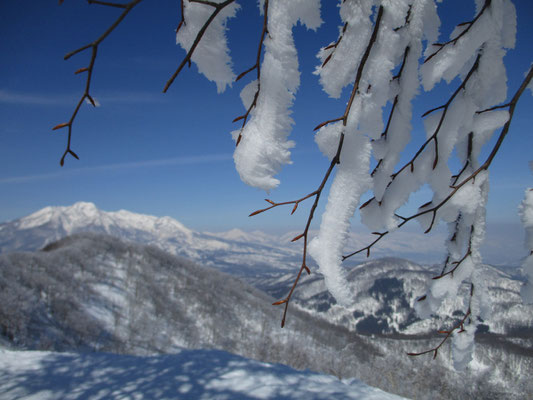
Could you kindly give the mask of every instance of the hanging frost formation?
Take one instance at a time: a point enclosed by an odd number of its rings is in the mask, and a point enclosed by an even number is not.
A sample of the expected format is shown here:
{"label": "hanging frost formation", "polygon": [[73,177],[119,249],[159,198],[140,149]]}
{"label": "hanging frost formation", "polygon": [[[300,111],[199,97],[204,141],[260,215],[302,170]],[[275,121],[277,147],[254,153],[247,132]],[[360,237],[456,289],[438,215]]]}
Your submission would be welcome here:
{"label": "hanging frost formation", "polygon": [[[197,65],[199,72],[205,76],[208,80],[215,82],[219,93],[223,92],[228,85],[231,86],[236,77],[232,70],[227,41],[225,34],[227,19],[234,17],[239,7],[235,2],[222,10],[209,26],[200,42],[192,55],[191,60]],[[212,13],[211,7],[202,4],[185,1],[183,4],[183,19],[185,22],[179,28],[176,38],[177,43],[187,52],[191,49],[199,31],[206,22]],[[221,0],[215,0],[214,3],[222,3]]]}
{"label": "hanging frost formation", "polygon": [[[487,283],[479,271],[482,262],[479,249],[485,235],[485,208],[489,186],[488,168],[497,149],[485,160],[479,160],[481,150],[497,130],[501,130],[500,139],[507,133],[514,105],[501,105],[507,98],[506,70],[503,61],[506,50],[514,47],[516,30],[516,11],[510,0],[475,0],[476,9],[470,20],[457,26],[448,39],[439,38],[439,19],[435,0],[346,0],[337,2],[342,22],[337,39],[318,52],[320,62],[315,71],[324,90],[330,97],[339,98],[344,91],[352,92],[346,108],[339,107],[339,114],[320,125],[314,140],[336,168],[318,234],[307,244],[307,226],[304,236],[304,269],[306,250],[316,260],[330,292],[340,304],[349,305],[352,299],[341,265],[343,260],[363,250],[369,254],[373,244],[410,221],[416,219],[427,233],[442,220],[448,224],[447,252],[442,271],[417,304],[417,311],[423,318],[436,313],[447,298],[458,296],[460,285],[469,285],[470,294],[462,321],[450,329],[445,339],[451,336],[455,366],[461,370],[471,361],[474,348],[474,335],[478,321],[489,316],[490,302],[486,295]],[[280,182],[274,177],[284,164],[290,163],[290,148],[295,144],[288,139],[292,123],[290,110],[300,82],[297,55],[291,30],[298,20],[313,30],[321,25],[319,0],[261,0],[258,5],[266,20],[256,68],[257,78],[248,83],[241,95],[246,114],[242,128],[232,133],[237,145],[234,155],[236,168],[243,181],[252,186],[268,190],[276,187]],[[235,15],[238,6],[231,1],[206,31],[207,36],[191,59],[201,71],[222,90],[234,80],[224,33],[226,19]],[[430,104],[424,116],[426,140],[405,164],[399,164],[400,157],[411,137],[412,102],[421,89],[431,91],[442,79],[448,83],[452,94],[437,104]],[[212,13],[212,5],[184,1],[186,28],[179,31],[178,42],[188,51],[196,34]],[[359,207],[363,224],[377,234],[377,240],[364,249],[345,256],[350,221]],[[415,215],[399,215],[399,209],[409,201],[410,195],[426,184],[433,192],[432,200],[421,206]],[[521,213],[527,229],[531,230],[533,195],[528,190]],[[532,302],[533,296],[530,284],[524,288],[524,299]],[[533,262],[530,255],[523,266],[531,276]],[[361,206],[361,196],[370,190],[374,196]],[[302,199],[320,195],[321,189]],[[531,86],[531,70],[525,84]],[[522,94],[520,90],[513,99],[514,104]],[[436,356],[440,346],[430,350]]]}
{"label": "hanging frost formation", "polygon": [[[240,135],[241,139],[234,153],[235,166],[242,180],[251,186],[267,190],[277,187],[280,181],[272,177],[278,173],[282,165],[290,163],[290,149],[295,143],[287,140],[293,121],[290,116],[290,109],[300,83],[297,54],[293,39],[292,28],[299,20],[311,29],[316,29],[321,23],[319,8],[320,4],[318,0],[269,0],[267,11],[267,35],[264,41],[264,58],[260,68],[261,72],[260,80],[253,80],[243,91],[241,95],[245,109],[249,108],[255,92],[257,95],[256,105],[251,111],[249,120],[241,131],[232,132],[236,141]],[[264,3],[261,1],[260,8],[264,11]]]}

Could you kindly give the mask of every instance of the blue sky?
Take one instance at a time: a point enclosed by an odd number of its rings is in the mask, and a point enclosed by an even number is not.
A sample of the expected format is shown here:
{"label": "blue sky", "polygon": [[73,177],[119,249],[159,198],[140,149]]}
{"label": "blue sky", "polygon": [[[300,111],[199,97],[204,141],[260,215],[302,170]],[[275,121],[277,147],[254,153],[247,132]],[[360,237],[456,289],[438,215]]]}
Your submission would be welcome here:
{"label": "blue sky", "polygon": [[[74,75],[74,71],[88,64],[90,55],[87,51],[64,62],[65,54],[94,40],[114,21],[120,10],[94,5],[90,6],[80,0],[66,0],[61,7],[53,0],[28,2],[0,1],[0,221],[12,220],[49,205],[69,205],[80,200],[93,202],[103,210],[125,209],[146,214],[172,216],[193,229],[219,231],[236,227],[248,230],[258,229],[281,232],[302,227],[307,214],[305,206],[290,218],[286,209],[251,218],[246,215],[264,205],[265,193],[242,184],[233,166],[232,155],[234,145],[229,133],[238,126],[230,121],[244,112],[238,94],[247,81],[238,83],[221,95],[217,95],[215,86],[196,73],[196,67],[184,70],[167,94],[162,94],[162,88],[185,54],[175,43],[174,29],[179,21],[178,0],[161,0],[141,3],[100,47],[90,93],[102,104],[97,109],[84,105],[74,125],[73,148],[81,159],[68,158],[63,169],[58,164],[66,143],[66,130],[52,131],[52,127],[69,119],[85,85],[84,75]],[[319,48],[337,38],[337,8],[324,6],[334,1],[324,1],[322,18],[327,22],[316,32],[296,27],[296,43],[299,48],[302,82],[293,110],[295,123],[291,138],[297,142],[292,158],[294,162],[279,175],[282,185],[268,196],[283,201],[297,198],[315,190],[329,164],[315,146],[312,128],[321,122],[336,116],[344,109],[343,103],[329,98],[321,90],[312,72],[317,62],[315,55]],[[491,169],[491,197],[488,207],[489,234],[496,240],[501,233],[521,250],[522,233],[516,211],[526,187],[532,186],[533,178],[528,163],[533,157],[533,136],[531,132],[533,99],[529,92],[521,100],[507,138]],[[229,39],[236,74],[253,65],[261,24],[255,1],[240,1],[242,8],[230,25]],[[509,79],[509,93],[514,93],[533,58],[533,4],[526,0],[516,0],[518,15],[518,45],[506,57]],[[474,7],[463,0],[448,0],[442,5],[443,33],[449,34],[453,24],[470,19]],[[444,102],[437,96],[416,102],[415,115]],[[415,197],[416,205],[428,200],[429,192],[422,192]],[[420,122],[415,122],[415,135],[422,135]]]}

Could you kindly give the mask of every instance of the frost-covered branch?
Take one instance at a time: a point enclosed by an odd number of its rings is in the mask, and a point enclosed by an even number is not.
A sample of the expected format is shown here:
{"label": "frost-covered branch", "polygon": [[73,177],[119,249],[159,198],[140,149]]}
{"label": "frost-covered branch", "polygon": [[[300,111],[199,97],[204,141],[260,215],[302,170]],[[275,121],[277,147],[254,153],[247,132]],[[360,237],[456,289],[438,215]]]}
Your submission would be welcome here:
{"label": "frost-covered branch", "polygon": [[71,149],[72,128],[75,119],[82,105],[87,100],[96,108],[96,103],[90,93],[91,80],[97,55],[98,47],[108,36],[122,21],[127,16],[131,10],[143,0],[135,0],[123,5],[88,0],[89,4],[93,3],[98,4],[123,8],[124,10],[118,18],[109,27],[101,36],[91,43],[71,52],[64,56],[64,59],[67,60],[73,56],[88,49],[91,49],[91,58],[88,66],[77,70],[75,74],[86,73],[87,75],[85,90],[77,104],[68,122],[62,123],[55,126],[52,130],[57,130],[63,128],[68,127],[67,146],[60,160],[60,165],[64,166],[65,157],[69,154],[75,158],[79,159],[78,155]]}
{"label": "frost-covered branch", "polygon": [[[284,326],[289,303],[295,289],[304,270],[310,273],[307,263],[308,239],[309,228],[311,223],[322,192],[335,166],[341,163],[341,157],[345,135],[344,131],[341,131],[335,155],[333,156],[329,167],[318,189],[306,196],[298,200],[280,203],[275,203],[271,201],[267,200],[272,206],[252,213],[251,216],[271,209],[281,205],[295,204],[291,214],[295,212],[300,202],[314,196],[315,200],[310,210],[306,225],[303,233],[295,237],[292,242],[304,238],[302,262],[302,265],[287,297],[273,304],[276,305],[285,305],[281,326]],[[360,83],[366,64],[376,40],[383,14],[383,7],[380,7],[377,14],[375,25],[367,46],[363,55],[356,74],[349,100],[342,117],[335,119],[335,121],[341,121],[343,130],[346,128],[351,110],[356,96],[359,92]],[[332,122],[327,120],[325,123],[319,125],[315,130],[320,128]]]}
{"label": "frost-covered branch", "polygon": [[[493,107],[490,109],[476,112],[479,114],[497,109],[509,107],[509,116],[497,140],[485,162],[468,176],[464,178],[461,182],[457,184],[459,178],[469,165],[468,161],[458,174],[453,176],[454,180],[450,186],[451,191],[444,199],[433,207],[427,208],[432,202],[426,203],[419,207],[424,210],[410,216],[404,217],[397,214],[394,215],[402,221],[396,227],[400,228],[408,222],[427,214],[432,215],[430,224],[424,233],[430,232],[435,222],[437,211],[452,199],[463,186],[472,181],[482,172],[488,170],[492,162],[499,150],[509,130],[517,103],[523,93],[533,79],[533,66],[531,68],[510,102],[500,106]],[[381,233],[377,232],[372,233],[379,237],[367,246],[343,256],[343,260],[365,251],[367,252],[367,258],[370,254],[370,249],[386,235],[390,232],[386,231]],[[471,158],[472,148],[472,134],[469,134],[467,156]],[[376,199],[374,197],[363,204],[359,209],[363,209]],[[408,166],[413,160],[405,164],[402,168],[396,175]],[[430,139],[424,143],[424,147],[429,141]]]}
{"label": "frost-covered branch", "polygon": [[[410,356],[418,356],[433,353],[433,360],[437,357],[439,350],[455,332],[456,335],[466,332],[465,325],[469,323],[469,318],[471,318],[471,303],[474,292],[474,286],[475,285],[471,284],[469,305],[467,310],[463,318],[454,325],[451,329],[438,331],[439,334],[444,334],[445,336],[437,346],[433,348],[420,352],[414,352],[406,353]],[[418,300],[422,302],[425,298],[424,297]]]}
{"label": "frost-covered branch", "polygon": [[[190,42],[190,38],[186,38],[180,44],[185,47],[187,52],[179,66],[165,85],[163,91],[165,94],[185,65],[189,64],[197,47],[208,29],[219,13],[225,8],[235,2],[235,0],[227,0],[219,3],[210,1],[194,0],[188,0],[188,7],[183,5],[185,0],[182,0],[181,5],[182,14],[181,21],[177,29],[177,35],[179,35],[181,30],[186,24],[186,17],[189,7],[193,8],[189,3],[195,3],[212,7],[213,9],[212,13],[211,13],[197,32],[191,44]],[[201,11],[195,10],[191,12],[191,19],[202,18]],[[237,8],[233,7],[232,14],[227,16],[233,16],[236,9]],[[188,32],[183,36],[188,36],[189,32]],[[210,77],[206,74],[208,78]]]}
{"label": "frost-covered branch", "polygon": [[478,55],[472,67],[469,71],[466,77],[445,104],[442,105],[429,110],[422,115],[423,118],[438,110],[442,110],[438,123],[432,135],[420,147],[414,156],[395,173],[391,175],[391,179],[393,180],[410,166],[410,172],[414,172],[414,164],[417,159],[424,151],[429,144],[433,142],[435,147],[434,152],[434,160],[432,164],[432,169],[435,169],[439,160],[438,141],[438,137],[448,112],[450,106],[459,93],[464,90],[465,87],[472,75],[478,69],[480,56]]}
{"label": "frost-covered branch", "polygon": [[268,19],[268,8],[269,0],[264,0],[263,17],[263,26],[257,52],[256,61],[254,65],[237,76],[236,81],[238,81],[251,71],[256,70],[256,89],[254,94],[253,99],[245,114],[238,117],[233,120],[234,123],[242,119],[243,121],[242,126],[236,141],[236,146],[238,146],[242,138],[242,133],[243,131],[251,111],[256,106],[260,91],[261,85],[261,67],[260,63],[264,40],[267,33]]}
{"label": "frost-covered branch", "polygon": [[281,203],[276,203],[266,200],[273,204],[272,206],[266,209],[257,211],[249,215],[255,215],[261,212],[266,211],[277,206],[289,204],[294,204],[291,214],[295,212],[300,202],[314,196],[315,199],[311,207],[303,233],[294,237],[291,241],[293,242],[303,238],[303,245],[302,264],[287,296],[283,299],[272,304],[275,305],[285,305],[281,323],[281,327],[284,327],[289,303],[300,279],[301,275],[304,270],[310,275],[310,270],[307,265],[307,252],[309,229],[314,216],[314,213],[317,207],[323,190],[335,166],[340,163],[340,156],[343,146],[344,136],[341,136],[336,155],[332,160],[328,169],[318,189],[306,196],[298,200]]}
{"label": "frost-covered branch", "polygon": [[435,43],[432,45],[439,48],[427,57],[424,63],[429,62],[432,58],[436,56],[445,48],[450,45],[454,45],[465,35],[466,35],[491,4],[491,0],[485,0],[484,4],[480,11],[472,21],[464,22],[456,26],[459,28],[464,28],[458,35],[448,41],[444,43]]}

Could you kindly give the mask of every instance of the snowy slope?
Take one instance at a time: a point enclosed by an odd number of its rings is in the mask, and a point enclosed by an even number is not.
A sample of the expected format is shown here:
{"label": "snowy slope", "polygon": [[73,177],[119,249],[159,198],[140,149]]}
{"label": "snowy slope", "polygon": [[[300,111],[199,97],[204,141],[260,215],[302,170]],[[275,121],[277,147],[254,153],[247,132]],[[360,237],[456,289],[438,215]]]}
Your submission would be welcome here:
{"label": "snowy slope", "polygon": [[[388,337],[359,335],[291,307],[286,328],[280,330],[281,309],[271,306],[272,298],[233,277],[170,255],[154,247],[130,243],[102,234],[84,233],[71,236],[48,246],[44,252],[0,254],[0,345],[28,349],[86,352],[102,351],[134,355],[148,355],[179,352],[183,348],[216,348],[267,362],[280,362],[298,369],[308,369],[342,378],[357,377],[368,384],[406,397],[440,399],[461,398],[487,398],[518,399],[533,388],[528,382],[533,370],[533,355],[526,342],[511,345],[502,338],[491,336],[476,346],[475,364],[471,370],[460,374],[452,369],[450,358],[444,349],[438,359],[406,357],[406,352],[426,350],[436,345],[436,337]],[[125,367],[121,370],[126,374],[133,373]]]}
{"label": "snowy slope", "polygon": [[295,370],[281,364],[269,364],[247,359],[221,351],[211,350],[181,350],[177,354],[144,357],[94,353],[83,354],[0,350],[0,398],[5,399],[88,399],[130,398],[199,400],[290,399],[312,400],[317,399],[390,400],[403,398],[368,386],[355,379],[340,381],[336,377]]}
{"label": "snowy slope", "polygon": [[[429,283],[434,276],[438,275],[437,267],[425,267],[409,261],[396,258],[382,258],[357,265],[349,270],[347,277],[353,300],[349,307],[339,306],[326,289],[323,279],[318,275],[304,276],[294,296],[294,302],[307,311],[320,316],[332,323],[342,325],[352,330],[369,334],[382,334],[401,333],[410,335],[431,333],[450,325],[467,308],[468,286],[464,285],[457,299],[444,302],[439,312],[440,317],[422,320],[415,314],[414,307],[417,300],[425,294]],[[492,316],[483,323],[494,333],[503,334],[511,334],[515,332],[533,332],[533,306],[524,304],[520,297],[521,281],[491,266],[483,265],[483,274],[488,283],[489,293],[492,303]],[[275,297],[282,297],[289,289],[295,279],[291,273],[279,278],[259,278],[251,280],[252,284]]]}
{"label": "snowy slope", "polygon": [[[125,242],[103,234],[84,233],[68,237],[48,247],[46,251],[31,253],[11,253],[0,256],[0,335],[9,337],[14,344],[33,349],[106,351],[141,355],[174,351],[180,347],[195,348],[214,347],[262,360],[290,363],[293,367],[319,369],[321,361],[338,358],[338,352],[348,342],[357,343],[359,339],[340,329],[334,341],[328,335],[334,327],[303,313],[293,312],[286,329],[279,328],[280,310],[271,306],[274,299],[233,277],[168,254],[154,247]],[[311,350],[295,346],[300,340],[310,345]],[[377,353],[376,349],[366,348],[365,353]],[[362,352],[354,352],[354,357],[359,357]]]}

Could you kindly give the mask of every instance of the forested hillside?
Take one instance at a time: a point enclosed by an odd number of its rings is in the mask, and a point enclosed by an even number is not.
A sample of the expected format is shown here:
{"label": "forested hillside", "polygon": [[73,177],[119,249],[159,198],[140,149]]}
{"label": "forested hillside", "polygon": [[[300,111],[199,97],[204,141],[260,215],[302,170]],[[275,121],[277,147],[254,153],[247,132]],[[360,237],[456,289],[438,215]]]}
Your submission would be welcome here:
{"label": "forested hillside", "polygon": [[465,396],[505,394],[506,398],[519,398],[519,394],[532,389],[524,371],[533,371],[533,356],[517,344],[515,351],[501,341],[479,342],[476,351],[476,367],[463,374],[454,371],[446,351],[436,360],[406,357],[406,352],[423,350],[433,345],[436,339],[429,337],[377,337],[363,336],[293,308],[286,329],[279,328],[279,310],[270,305],[274,299],[242,282],[237,278],[168,254],[154,247],[125,242],[106,235],[86,233],[68,237],[45,247],[42,251],[31,253],[11,253],[0,256],[0,328],[5,341],[15,348],[68,351],[100,351],[140,355],[177,352],[181,348],[218,348],[259,360],[284,363],[299,369],[309,369],[343,377],[357,377],[369,384],[408,397],[415,397],[422,393],[433,398],[452,398],[459,393]]}

